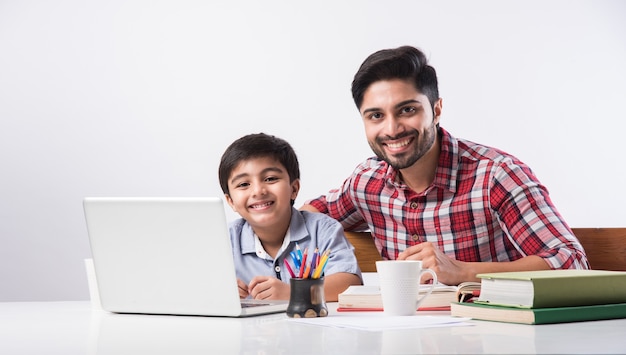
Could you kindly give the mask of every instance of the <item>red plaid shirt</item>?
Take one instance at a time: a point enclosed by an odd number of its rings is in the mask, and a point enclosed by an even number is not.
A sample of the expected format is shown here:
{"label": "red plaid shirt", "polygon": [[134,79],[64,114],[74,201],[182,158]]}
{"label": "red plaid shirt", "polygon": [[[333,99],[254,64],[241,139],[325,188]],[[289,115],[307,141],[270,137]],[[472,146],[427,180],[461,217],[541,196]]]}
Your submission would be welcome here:
{"label": "red plaid shirt", "polygon": [[547,190],[537,179],[530,168],[513,156],[496,149],[453,137],[441,127],[441,150],[435,178],[431,186],[421,193],[416,193],[401,181],[397,171],[380,159],[373,157],[361,163],[339,189],[331,190],[327,195],[305,202],[341,222],[346,230],[359,231],[370,229],[380,254],[386,259],[395,259],[399,253],[408,247],[424,241],[432,242],[449,256],[461,261],[478,261],[491,262],[511,261],[530,255],[537,255],[545,259],[552,268],[589,268],[583,248],[551,201]]}

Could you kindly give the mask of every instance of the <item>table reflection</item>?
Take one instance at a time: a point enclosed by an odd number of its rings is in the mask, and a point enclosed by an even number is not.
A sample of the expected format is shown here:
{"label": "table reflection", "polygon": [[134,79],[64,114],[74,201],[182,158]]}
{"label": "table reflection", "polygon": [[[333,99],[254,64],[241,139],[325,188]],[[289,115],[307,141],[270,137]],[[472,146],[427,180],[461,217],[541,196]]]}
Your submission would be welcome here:
{"label": "table reflection", "polygon": [[[90,352],[97,355],[152,354],[274,354],[278,353],[353,354],[427,354],[444,353],[465,354],[488,353],[592,353],[597,351],[600,343],[604,353],[625,353],[626,344],[619,326],[624,324],[621,320],[534,326],[492,322],[472,322],[472,326],[445,327],[376,331],[369,331],[321,326],[293,322],[284,314],[244,318],[117,314],[93,310],[91,319]],[[331,317],[342,317],[336,312],[331,312]]]}

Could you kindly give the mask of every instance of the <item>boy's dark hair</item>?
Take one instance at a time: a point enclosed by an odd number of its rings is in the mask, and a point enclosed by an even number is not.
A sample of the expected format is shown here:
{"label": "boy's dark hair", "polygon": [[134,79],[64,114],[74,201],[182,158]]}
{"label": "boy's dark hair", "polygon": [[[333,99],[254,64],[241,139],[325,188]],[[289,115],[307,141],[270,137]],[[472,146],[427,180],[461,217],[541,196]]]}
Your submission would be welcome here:
{"label": "boy's dark hair", "polygon": [[218,171],[219,180],[221,188],[224,194],[229,194],[228,183],[228,179],[233,170],[240,162],[255,158],[268,157],[276,159],[286,168],[291,182],[300,178],[300,173],[298,160],[295,152],[288,142],[280,138],[263,133],[257,133],[244,136],[234,141],[226,150],[222,155]]}
{"label": "boy's dark hair", "polygon": [[412,82],[417,90],[428,98],[432,107],[435,101],[439,99],[437,78],[435,69],[429,65],[426,57],[422,51],[410,46],[404,46],[393,49],[386,49],[378,51],[372,54],[364,61],[354,77],[352,84],[352,95],[357,108],[360,110],[363,100],[364,93],[371,84],[378,81],[395,79],[408,80]]}

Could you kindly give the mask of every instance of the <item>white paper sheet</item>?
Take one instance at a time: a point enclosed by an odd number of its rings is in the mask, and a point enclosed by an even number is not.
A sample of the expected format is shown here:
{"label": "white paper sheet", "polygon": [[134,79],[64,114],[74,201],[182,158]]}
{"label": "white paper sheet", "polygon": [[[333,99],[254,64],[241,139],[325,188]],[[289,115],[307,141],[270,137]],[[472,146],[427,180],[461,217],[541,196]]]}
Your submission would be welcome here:
{"label": "white paper sheet", "polygon": [[374,314],[370,313],[366,315],[331,315],[327,317],[313,318],[290,318],[289,321],[321,326],[341,328],[349,328],[370,331],[378,331],[396,329],[407,329],[456,326],[470,326],[474,324],[467,322],[470,318],[465,318],[446,316],[423,316],[419,315],[413,316],[387,316],[382,312]]}

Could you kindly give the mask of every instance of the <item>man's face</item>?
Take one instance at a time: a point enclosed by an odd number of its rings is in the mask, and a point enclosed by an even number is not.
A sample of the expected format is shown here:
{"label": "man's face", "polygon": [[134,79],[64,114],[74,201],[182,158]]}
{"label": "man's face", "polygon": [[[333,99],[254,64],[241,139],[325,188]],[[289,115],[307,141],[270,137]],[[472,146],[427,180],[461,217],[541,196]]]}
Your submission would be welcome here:
{"label": "man's face", "polygon": [[375,154],[396,169],[404,169],[410,167],[427,153],[434,145],[437,133],[436,125],[439,121],[439,116],[441,109],[441,100],[436,101],[434,110],[437,117],[433,117],[433,110],[427,97],[416,90],[412,83],[398,79],[373,82],[365,92],[360,110],[364,124],[367,140]]}

